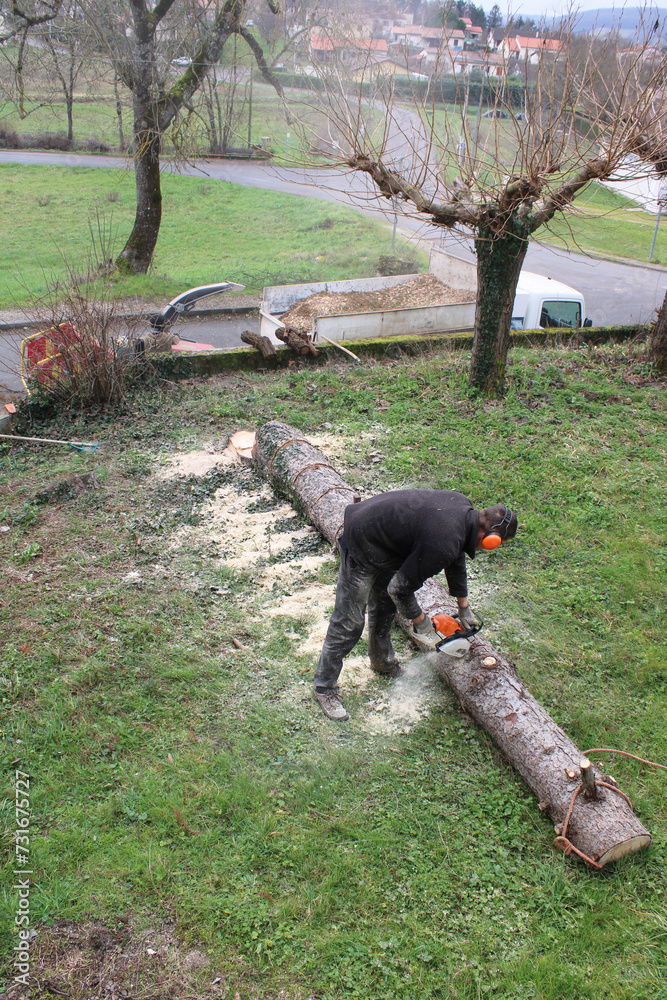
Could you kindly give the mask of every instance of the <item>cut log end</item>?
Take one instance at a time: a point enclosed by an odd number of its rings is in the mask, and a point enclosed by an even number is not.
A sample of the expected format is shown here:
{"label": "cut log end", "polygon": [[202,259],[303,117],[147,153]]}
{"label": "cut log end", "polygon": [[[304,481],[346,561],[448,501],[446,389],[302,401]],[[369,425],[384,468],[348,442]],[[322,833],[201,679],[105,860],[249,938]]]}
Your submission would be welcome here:
{"label": "cut log end", "polygon": [[632,837],[621,843],[616,844],[612,848],[599,858],[598,863],[601,867],[605,866],[609,862],[615,861],[629,854],[634,853],[650,845],[652,841],[650,834],[645,834]]}
{"label": "cut log end", "polygon": [[308,335],[287,327],[276,328],[275,336],[300,355],[310,354],[314,356],[318,355],[318,351],[313,344],[311,339]]}

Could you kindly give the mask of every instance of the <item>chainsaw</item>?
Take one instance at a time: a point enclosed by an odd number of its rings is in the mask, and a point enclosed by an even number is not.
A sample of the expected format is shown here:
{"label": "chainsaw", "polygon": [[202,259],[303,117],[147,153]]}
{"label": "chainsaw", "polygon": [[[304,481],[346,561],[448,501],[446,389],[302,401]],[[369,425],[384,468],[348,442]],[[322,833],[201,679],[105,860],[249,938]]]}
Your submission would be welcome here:
{"label": "chainsaw", "polygon": [[443,613],[439,613],[432,617],[432,623],[437,634],[441,637],[435,648],[439,651],[455,658],[461,658],[466,655],[470,647],[469,639],[480,631],[484,624],[479,618],[479,624],[474,626],[465,626],[456,618]]}

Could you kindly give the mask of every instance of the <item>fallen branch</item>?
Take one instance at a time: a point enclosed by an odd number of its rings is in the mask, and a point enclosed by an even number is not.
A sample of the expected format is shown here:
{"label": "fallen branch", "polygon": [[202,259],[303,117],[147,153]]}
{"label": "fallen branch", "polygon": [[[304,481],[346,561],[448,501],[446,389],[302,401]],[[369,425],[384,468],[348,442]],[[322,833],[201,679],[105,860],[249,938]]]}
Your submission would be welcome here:
{"label": "fallen branch", "polygon": [[[492,738],[537,796],[540,810],[550,816],[556,826],[556,845],[568,854],[573,853],[597,869],[611,861],[651,844],[651,835],[637,819],[626,796],[614,787],[610,778],[595,771],[596,798],[577,794],[581,781],[580,763],[584,755],[524,686],[514,666],[487,642],[476,636],[466,657],[457,660],[440,653],[431,657],[437,671],[456,694],[462,706]],[[340,477],[324,455],[311,445],[298,431],[281,422],[271,421],[257,432],[253,461],[273,484],[303,509],[318,529],[332,544],[342,531],[344,508],[359,495]],[[429,579],[416,596],[426,614],[455,613],[456,605],[443,586]]]}
{"label": "fallen branch", "polygon": [[275,348],[268,337],[262,335],[251,331],[245,331],[240,334],[240,339],[245,343],[256,348],[260,353],[264,359],[276,358],[277,356]]}
{"label": "fallen branch", "polygon": [[333,340],[329,338],[323,334],[318,335],[325,341],[331,345],[337,348],[351,357],[358,362],[360,361],[359,357],[338,342]]}

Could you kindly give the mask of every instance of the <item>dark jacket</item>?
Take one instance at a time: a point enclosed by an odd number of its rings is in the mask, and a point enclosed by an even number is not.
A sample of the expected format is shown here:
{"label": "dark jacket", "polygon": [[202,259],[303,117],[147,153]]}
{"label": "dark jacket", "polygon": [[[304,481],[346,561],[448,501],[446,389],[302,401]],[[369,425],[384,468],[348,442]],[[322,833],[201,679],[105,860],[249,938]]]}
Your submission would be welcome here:
{"label": "dark jacket", "polygon": [[388,492],[345,507],[343,543],[356,563],[371,569],[393,571],[387,590],[400,612],[408,618],[417,618],[421,612],[414,594],[427,579],[444,570],[450,594],[454,597],[467,597],[466,554],[474,559],[479,523],[479,513],[468,498],[458,491],[414,489]]}

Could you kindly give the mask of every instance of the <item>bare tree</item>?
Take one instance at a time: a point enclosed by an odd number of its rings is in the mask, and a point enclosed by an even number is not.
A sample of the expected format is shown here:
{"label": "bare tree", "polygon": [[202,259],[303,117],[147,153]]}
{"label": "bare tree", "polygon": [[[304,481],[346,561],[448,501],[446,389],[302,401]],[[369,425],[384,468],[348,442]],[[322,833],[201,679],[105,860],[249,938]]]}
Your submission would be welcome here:
{"label": "bare tree", "polygon": [[59,15],[47,24],[36,29],[35,34],[41,44],[40,51],[43,55],[51,76],[57,80],[65,102],[67,118],[67,138],[71,142],[74,136],[73,121],[74,93],[81,72],[90,53],[89,43],[91,38],[86,30],[81,8],[78,0],[64,0]]}
{"label": "bare tree", "polygon": [[12,39],[17,39],[20,45],[24,45],[28,34],[31,30],[54,19],[61,10],[63,0],[26,0],[22,3],[17,0],[2,0],[0,7],[0,44]]}
{"label": "bare tree", "polygon": [[[133,94],[133,153],[135,165],[137,207],[133,229],[116,263],[120,269],[133,273],[144,273],[149,269],[159,232],[162,209],[160,174],[161,144],[169,129],[176,140],[175,129],[179,113],[190,106],[190,101],[219,59],[226,40],[235,35],[244,40],[263,76],[282,97],[282,88],[268,66],[261,47],[246,25],[246,0],[223,0],[220,6],[199,6],[195,0],[126,0],[118,0],[112,7],[100,0],[85,0],[89,19],[95,25],[99,38],[106,46],[119,76]],[[198,25],[199,36],[186,69],[174,80],[170,70],[172,45],[179,25],[189,21]],[[277,9],[274,0],[266,0],[270,7]]]}
{"label": "bare tree", "polygon": [[18,98],[19,113],[24,117],[24,74],[26,57],[28,50],[28,38],[39,28],[52,22],[60,14],[64,0],[26,0],[25,4],[14,0],[0,0],[0,45],[10,40],[16,43],[16,50],[8,57],[3,53],[12,66],[13,86]]}
{"label": "bare tree", "polygon": [[[339,69],[327,69],[328,114],[345,138],[347,152],[341,159],[350,168],[368,175],[381,196],[445,230],[473,233],[477,264],[478,288],[470,384],[491,396],[503,394],[513,305],[518,278],[531,238],[555,216],[570,211],[577,196],[592,181],[610,179],[622,164],[627,175],[629,156],[641,153],[644,137],[656,117],[655,98],[661,91],[667,65],[667,57],[652,50],[649,37],[641,30],[626,56],[620,53],[614,34],[606,39],[589,39],[585,47],[573,46],[574,17],[569,18],[556,38],[547,40],[526,58],[532,68],[524,109],[514,107],[502,79],[494,83],[483,77],[485,116],[470,121],[462,87],[458,110],[436,105],[437,84],[428,88],[428,101],[424,99],[425,85],[414,83],[412,111],[399,105],[392,87],[374,91],[368,83],[375,71],[370,65],[365,78],[350,88]],[[601,72],[609,64],[615,72]]]}
{"label": "bare tree", "polygon": [[[656,91],[645,119],[642,139],[637,150],[638,155],[653,167],[657,175],[662,181],[659,198],[661,206],[665,208],[665,193],[667,186],[667,86]],[[667,374],[667,292],[651,330],[649,346],[649,357],[658,373]]]}

